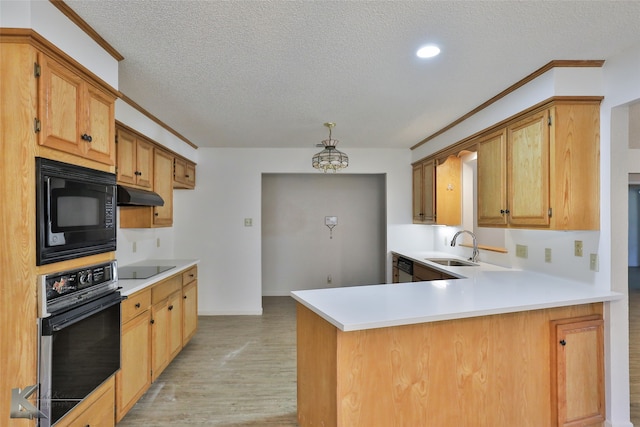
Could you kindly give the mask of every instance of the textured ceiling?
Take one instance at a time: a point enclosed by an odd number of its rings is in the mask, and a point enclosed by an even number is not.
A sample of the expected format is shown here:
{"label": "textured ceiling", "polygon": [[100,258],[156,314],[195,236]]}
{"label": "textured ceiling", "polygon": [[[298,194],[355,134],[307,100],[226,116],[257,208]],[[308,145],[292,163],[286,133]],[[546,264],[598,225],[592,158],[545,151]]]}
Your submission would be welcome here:
{"label": "textured ceiling", "polygon": [[[349,147],[410,147],[554,59],[605,59],[640,42],[640,1],[284,1],[66,0],[68,5],[126,58],[120,63],[119,88],[124,94],[200,147],[312,147],[328,136],[324,121],[337,122],[332,136],[340,141],[339,148],[348,153]],[[436,59],[420,60],[415,55],[418,46],[436,42],[443,51]]]}

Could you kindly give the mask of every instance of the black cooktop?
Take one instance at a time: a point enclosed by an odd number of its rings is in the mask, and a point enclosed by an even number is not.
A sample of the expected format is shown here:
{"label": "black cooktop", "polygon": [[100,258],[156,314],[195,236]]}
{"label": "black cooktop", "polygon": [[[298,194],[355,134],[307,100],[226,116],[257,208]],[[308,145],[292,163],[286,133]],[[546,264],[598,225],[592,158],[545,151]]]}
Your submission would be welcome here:
{"label": "black cooktop", "polygon": [[176,266],[126,266],[124,267],[118,267],[118,279],[146,279],[171,269]]}

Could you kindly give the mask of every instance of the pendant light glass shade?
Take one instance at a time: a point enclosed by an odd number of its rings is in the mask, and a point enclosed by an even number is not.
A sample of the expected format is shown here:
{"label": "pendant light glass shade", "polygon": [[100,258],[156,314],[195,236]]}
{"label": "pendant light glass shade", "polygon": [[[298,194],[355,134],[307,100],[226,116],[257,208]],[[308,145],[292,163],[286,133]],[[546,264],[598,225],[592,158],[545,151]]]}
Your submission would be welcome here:
{"label": "pendant light glass shade", "polygon": [[325,148],[322,151],[314,155],[312,159],[312,166],[317,169],[321,170],[326,173],[329,169],[335,173],[338,170],[348,167],[349,160],[347,155],[336,148],[338,141],[331,138],[331,130],[335,125],[335,123],[325,123],[324,125],[329,128],[329,139],[321,141]]}

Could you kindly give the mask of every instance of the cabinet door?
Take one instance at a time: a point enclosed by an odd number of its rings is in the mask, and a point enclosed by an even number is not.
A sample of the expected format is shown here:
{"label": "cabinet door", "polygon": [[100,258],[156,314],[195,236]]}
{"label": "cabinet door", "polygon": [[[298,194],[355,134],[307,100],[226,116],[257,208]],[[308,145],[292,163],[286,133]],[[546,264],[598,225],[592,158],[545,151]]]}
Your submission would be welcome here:
{"label": "cabinet door", "polygon": [[86,84],[85,107],[86,108],[85,117],[86,123],[80,134],[86,134],[91,137],[91,141],[84,141],[85,157],[109,165],[115,165],[115,147],[114,143],[115,121],[115,99],[110,95],[90,84]]}
{"label": "cabinet door", "polygon": [[116,132],[117,144],[117,183],[135,185],[136,183],[137,172],[136,163],[136,138],[133,134],[118,128]]}
{"label": "cabinet door", "polygon": [[74,409],[54,425],[57,427],[68,427],[89,426],[112,427],[115,425],[114,412],[114,407],[115,403],[113,378],[111,377],[100,386],[81,402]]}
{"label": "cabinet door", "polygon": [[182,320],[183,316],[182,303],[182,292],[177,292],[168,298],[169,329],[168,332],[169,333],[168,346],[169,360],[171,360],[179,353],[182,348]]}
{"label": "cabinet door", "polygon": [[153,166],[154,162],[153,151],[153,144],[138,138],[136,141],[136,185],[149,189],[153,189],[153,173],[154,169]]}
{"label": "cabinet door", "polygon": [[196,184],[196,167],[195,163],[187,162],[186,167],[186,184],[189,189],[194,189]]}
{"label": "cabinet door", "polygon": [[423,182],[422,175],[423,171],[422,164],[420,163],[413,166],[412,191],[413,221],[415,223],[421,223],[424,221],[423,200]]}
{"label": "cabinet door", "polygon": [[520,121],[508,127],[507,141],[508,157],[507,163],[508,197],[509,221],[511,225],[522,226],[549,226],[549,220],[549,123],[549,114],[546,110]]}
{"label": "cabinet door", "polygon": [[183,289],[183,334],[182,332],[183,340],[182,346],[186,345],[196,332],[198,319],[197,306],[197,281],[193,281],[186,285]]}
{"label": "cabinet door", "polygon": [[555,339],[552,345],[552,353],[555,357],[552,361],[552,369],[555,373],[555,381],[552,385],[552,408],[554,413],[552,421],[554,426],[576,426],[599,425],[604,421],[604,364],[603,327],[604,321],[600,318],[586,320],[576,319],[569,319],[552,323],[555,329]]}
{"label": "cabinet door", "polygon": [[148,309],[122,325],[121,352],[121,367],[116,376],[116,421],[119,422],[149,387],[151,383],[151,331],[150,324],[151,316]]}
{"label": "cabinet door", "polygon": [[413,223],[425,223],[429,224],[435,222],[435,159],[428,159],[413,166]]}
{"label": "cabinet door", "polygon": [[461,159],[453,155],[446,159],[443,163],[437,165],[436,170],[436,207],[437,211],[436,222],[438,224],[452,226],[461,224]]}
{"label": "cabinet door", "polygon": [[152,381],[155,381],[167,365],[169,361],[169,313],[167,299],[152,306],[152,317],[151,321],[152,325]]}
{"label": "cabinet door", "polygon": [[40,55],[41,74],[39,92],[39,115],[41,122],[41,128],[39,144],[58,150],[81,156],[84,154],[84,143],[80,138],[83,119],[82,103],[83,81],[81,77],[56,61],[44,55]]}
{"label": "cabinet door", "polygon": [[506,163],[507,159],[506,148],[506,128],[498,132],[485,136],[478,141],[477,156],[477,221],[479,226],[506,226],[508,222],[507,207],[507,180]]}
{"label": "cabinet door", "polygon": [[164,206],[158,206],[153,208],[153,222],[155,226],[171,226],[173,221],[173,156],[166,152],[156,148],[154,151],[154,181],[153,185],[154,191],[160,195],[164,201]]}

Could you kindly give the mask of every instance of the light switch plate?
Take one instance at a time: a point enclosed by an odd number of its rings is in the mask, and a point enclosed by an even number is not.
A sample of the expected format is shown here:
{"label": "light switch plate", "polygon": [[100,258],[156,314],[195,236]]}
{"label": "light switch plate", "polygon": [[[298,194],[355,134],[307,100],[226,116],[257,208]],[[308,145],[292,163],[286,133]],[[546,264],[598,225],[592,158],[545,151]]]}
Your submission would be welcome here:
{"label": "light switch plate", "polygon": [[545,262],[547,263],[551,263],[552,259],[552,252],[551,248],[545,248]]}
{"label": "light switch plate", "polygon": [[583,255],[583,243],[581,240],[578,240],[574,241],[574,255],[577,257],[582,257]]}
{"label": "light switch plate", "polygon": [[591,253],[590,256],[590,270],[596,272],[600,271],[599,270],[599,264],[598,255],[593,253]]}

